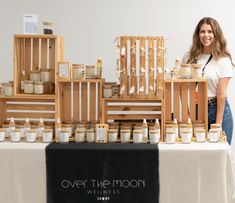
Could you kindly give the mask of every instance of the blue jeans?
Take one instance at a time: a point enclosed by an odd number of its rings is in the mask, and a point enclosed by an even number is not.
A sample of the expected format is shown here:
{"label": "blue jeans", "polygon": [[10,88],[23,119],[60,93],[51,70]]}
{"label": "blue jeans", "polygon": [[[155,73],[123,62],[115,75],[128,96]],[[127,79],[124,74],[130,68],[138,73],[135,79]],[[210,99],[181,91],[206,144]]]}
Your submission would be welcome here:
{"label": "blue jeans", "polygon": [[[231,145],[232,138],[233,132],[233,119],[229,103],[228,102],[226,98],[225,102],[223,118],[222,125],[222,130],[225,131],[227,138],[228,143]],[[216,122],[216,115],[217,109],[216,102],[208,104],[208,129],[210,129],[210,124],[211,124]]]}

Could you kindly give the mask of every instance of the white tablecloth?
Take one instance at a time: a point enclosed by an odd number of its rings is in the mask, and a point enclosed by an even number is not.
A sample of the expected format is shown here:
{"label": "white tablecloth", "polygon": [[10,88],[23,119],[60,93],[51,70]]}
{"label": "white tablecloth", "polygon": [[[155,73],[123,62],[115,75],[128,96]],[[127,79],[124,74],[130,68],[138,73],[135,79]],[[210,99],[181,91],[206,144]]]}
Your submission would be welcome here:
{"label": "white tablecloth", "polygon": [[[231,147],[227,144],[216,143],[218,144],[204,143],[200,144],[196,143],[190,144],[159,144],[159,162],[160,184],[160,203],[232,203],[233,178],[232,169],[232,152]],[[46,198],[45,148],[48,144],[31,143],[0,143],[0,203],[46,203]]]}

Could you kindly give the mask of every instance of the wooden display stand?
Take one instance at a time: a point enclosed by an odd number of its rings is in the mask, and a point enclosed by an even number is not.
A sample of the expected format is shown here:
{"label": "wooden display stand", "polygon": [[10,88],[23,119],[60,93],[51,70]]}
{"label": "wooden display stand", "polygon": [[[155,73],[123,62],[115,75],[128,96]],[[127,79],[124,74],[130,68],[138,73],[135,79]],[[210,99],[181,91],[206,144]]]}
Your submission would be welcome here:
{"label": "wooden display stand", "polygon": [[163,134],[163,124],[164,116],[163,111],[164,107],[164,103],[162,99],[134,99],[136,100],[130,99],[125,99],[121,98],[117,99],[109,98],[102,98],[102,106],[101,113],[102,111],[101,123],[106,123],[109,121],[138,121],[143,122],[143,119],[155,121],[155,119],[159,119],[161,123],[161,137]]}
{"label": "wooden display stand", "polygon": [[63,60],[63,37],[59,36],[51,35],[14,35],[14,94],[20,94],[20,78],[23,70],[25,71],[27,80],[29,80],[30,76],[30,71],[34,71],[44,69],[50,69],[50,82],[55,84],[55,71],[57,62]]}
{"label": "wooden display stand", "polygon": [[165,57],[164,37],[142,36],[120,36],[120,44],[117,46],[120,47],[120,94],[122,98],[155,98],[156,96],[161,97],[163,96],[163,84],[162,86],[163,80]]}
{"label": "wooden display stand", "polygon": [[54,123],[55,113],[55,97],[42,95],[38,95],[34,97],[30,96],[16,95],[17,96],[7,97],[0,97],[0,125],[1,125],[12,117],[18,122],[24,123],[25,119],[26,118],[30,118],[31,122],[32,120],[39,121],[40,117],[41,119],[42,117],[45,121],[50,123]]}
{"label": "wooden display stand", "polygon": [[102,89],[103,79],[82,79],[80,80],[59,80],[57,100],[57,113],[56,117],[61,119],[61,122],[65,121],[76,122],[74,123],[83,122],[92,122],[99,123],[101,115],[101,110],[100,104],[102,96]]}
{"label": "wooden display stand", "polygon": [[[164,123],[171,121],[176,118],[178,122],[187,122],[187,118],[191,118],[192,122],[199,121],[203,122],[205,125],[206,132],[208,132],[208,109],[207,86],[207,79],[166,79],[165,82],[165,95],[164,93],[165,110]],[[196,95],[196,91],[198,92]],[[198,93],[198,99],[197,95]],[[198,110],[195,109],[198,108]]]}

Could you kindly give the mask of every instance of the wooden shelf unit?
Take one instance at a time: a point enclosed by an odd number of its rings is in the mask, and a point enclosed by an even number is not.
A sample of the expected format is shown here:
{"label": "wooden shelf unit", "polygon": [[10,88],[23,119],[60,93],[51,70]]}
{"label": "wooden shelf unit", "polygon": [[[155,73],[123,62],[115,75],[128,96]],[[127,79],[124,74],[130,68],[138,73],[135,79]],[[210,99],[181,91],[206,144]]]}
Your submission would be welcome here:
{"label": "wooden shelf unit", "polygon": [[81,80],[72,81],[66,80],[67,81],[62,80],[58,81],[57,108],[58,106],[56,117],[61,119],[62,122],[66,121],[75,122],[75,123],[82,122],[100,122],[101,114],[101,101],[102,95],[103,79],[85,79]]}
{"label": "wooden shelf unit", "polygon": [[24,69],[26,76],[27,80],[31,79],[30,78],[30,71],[34,71],[42,69],[50,69],[50,82],[55,84],[55,73],[56,65],[58,61],[62,61],[64,53],[63,52],[64,48],[63,37],[54,35],[14,35],[14,94],[20,94],[20,77]]}
{"label": "wooden shelf unit", "polygon": [[[166,79],[165,82],[164,100],[165,104],[165,110],[164,123],[171,121],[176,118],[178,122],[187,122],[187,118],[191,118],[192,122],[199,121],[205,123],[206,133],[208,130],[208,108],[207,85],[207,79]],[[198,108],[198,110],[195,109]]]}

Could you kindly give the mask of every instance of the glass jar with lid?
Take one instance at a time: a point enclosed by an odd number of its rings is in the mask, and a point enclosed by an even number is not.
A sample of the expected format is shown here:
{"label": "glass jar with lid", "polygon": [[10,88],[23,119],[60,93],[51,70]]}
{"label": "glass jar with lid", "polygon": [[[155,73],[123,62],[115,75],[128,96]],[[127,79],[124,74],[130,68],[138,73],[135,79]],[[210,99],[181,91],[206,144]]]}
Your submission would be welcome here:
{"label": "glass jar with lid", "polygon": [[43,22],[43,34],[53,34],[53,27],[54,23],[52,22]]}
{"label": "glass jar with lid", "polygon": [[26,80],[28,81],[24,81],[24,93],[29,94],[33,94],[34,92],[34,82],[32,81]]}
{"label": "glass jar with lid", "polygon": [[5,83],[4,86],[4,92],[5,96],[13,96],[13,84],[11,83]]}
{"label": "glass jar with lid", "polygon": [[37,94],[43,94],[44,87],[43,82],[35,82],[34,87],[34,93]]}
{"label": "glass jar with lid", "polygon": [[179,71],[179,78],[184,79],[188,79],[192,78],[192,73],[191,64],[181,64],[181,67]]}

